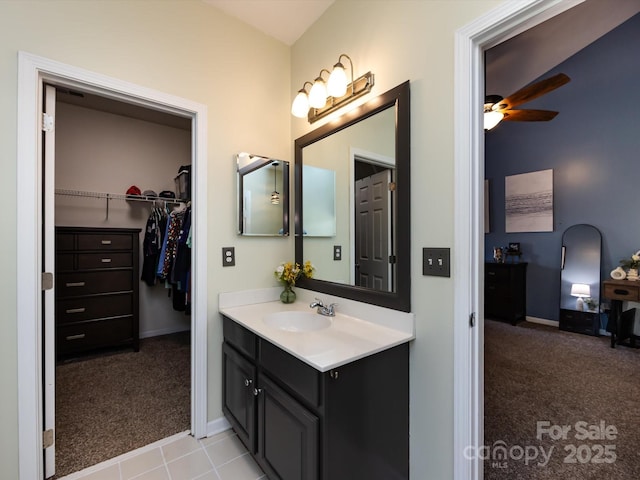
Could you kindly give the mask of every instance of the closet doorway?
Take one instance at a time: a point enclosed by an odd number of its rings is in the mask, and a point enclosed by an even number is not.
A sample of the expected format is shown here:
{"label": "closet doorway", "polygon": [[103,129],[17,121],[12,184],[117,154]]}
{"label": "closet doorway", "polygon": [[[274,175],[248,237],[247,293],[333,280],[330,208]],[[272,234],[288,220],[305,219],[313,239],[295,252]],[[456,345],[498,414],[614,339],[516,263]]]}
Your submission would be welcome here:
{"label": "closet doorway", "polygon": [[191,250],[187,242],[190,226],[191,119],[151,110],[82,91],[46,86],[46,96],[55,95],[55,278],[56,292],[55,453],[56,477],[64,476],[167,437],[190,429],[190,338],[191,312],[189,279]]}
{"label": "closet doorway", "polygon": [[[115,79],[21,52],[19,56],[18,129],[18,215],[21,219],[18,226],[18,263],[24,267],[18,277],[18,315],[21,320],[18,325],[19,419],[19,466],[21,478],[48,478],[54,473],[55,445],[49,447],[47,439],[56,436],[47,431],[53,428],[55,371],[54,337],[50,319],[54,310],[53,289],[47,289],[47,272],[55,273],[55,232],[53,211],[55,203],[54,162],[43,162],[44,153],[52,151],[49,131],[42,136],[39,130],[46,130],[48,123],[42,116],[45,84],[114,99],[155,111],[162,111],[189,119],[191,126],[190,138],[191,150],[193,215],[192,284],[190,326],[190,428],[191,434],[200,439],[207,434],[206,409],[206,322],[207,300],[206,269],[197,265],[206,266],[206,106]],[[162,412],[153,412],[158,421],[162,421]]]}

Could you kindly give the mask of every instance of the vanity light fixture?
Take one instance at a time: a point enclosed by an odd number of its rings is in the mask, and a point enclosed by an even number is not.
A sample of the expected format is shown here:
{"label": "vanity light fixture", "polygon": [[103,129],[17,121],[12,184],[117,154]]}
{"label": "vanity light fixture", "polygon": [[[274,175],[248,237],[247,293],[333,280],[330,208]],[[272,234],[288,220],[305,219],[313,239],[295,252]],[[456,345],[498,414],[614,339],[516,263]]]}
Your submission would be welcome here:
{"label": "vanity light fixture", "polygon": [[277,190],[277,170],[278,162],[274,162],[273,164],[274,168],[274,190],[271,194],[271,204],[275,205],[279,205],[280,203],[280,195],[278,191]]}
{"label": "vanity light fixture", "polygon": [[590,291],[590,286],[586,284],[572,284],[570,295],[576,297],[577,297],[576,304],[576,309],[579,311],[584,311],[584,304],[585,306],[584,298],[587,298],[591,296]]}
{"label": "vanity light fixture", "polygon": [[[319,119],[344,106],[363,95],[371,91],[374,84],[374,74],[368,72],[354,80],[353,63],[350,57],[342,53],[330,73],[327,69],[322,69],[313,83],[306,81],[298,92],[293,102],[291,110],[292,114],[299,118],[307,117],[310,124]],[[351,83],[347,83],[347,76],[344,64],[340,62],[344,58],[348,59],[350,68]],[[326,83],[322,77],[325,72],[330,75]],[[307,94],[306,84],[312,85],[310,90]]]}

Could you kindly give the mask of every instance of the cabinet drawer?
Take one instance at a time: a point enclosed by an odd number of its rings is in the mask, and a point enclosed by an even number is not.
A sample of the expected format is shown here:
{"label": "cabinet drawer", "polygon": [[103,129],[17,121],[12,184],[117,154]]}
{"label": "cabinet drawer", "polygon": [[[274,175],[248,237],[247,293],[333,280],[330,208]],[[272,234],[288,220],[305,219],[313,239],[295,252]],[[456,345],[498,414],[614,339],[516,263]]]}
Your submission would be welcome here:
{"label": "cabinet drawer", "polygon": [[640,287],[638,286],[621,285],[611,284],[604,282],[604,297],[612,300],[633,301],[640,301]]}
{"label": "cabinet drawer", "polygon": [[61,324],[94,319],[130,315],[133,313],[133,293],[123,293],[121,294],[109,294],[97,296],[59,300],[56,304],[56,323]]}
{"label": "cabinet drawer", "polygon": [[285,385],[294,391],[311,405],[316,406],[320,406],[320,372],[270,343],[266,341],[260,340],[259,361],[263,368],[268,371],[275,380]]}
{"label": "cabinet drawer", "polygon": [[125,344],[133,341],[133,324],[132,317],[127,317],[114,319],[91,321],[78,324],[73,324],[56,327],[56,342],[58,354],[73,353],[91,349],[107,345],[111,346],[114,345]]}
{"label": "cabinet drawer", "polygon": [[509,276],[510,274],[508,268],[493,266],[489,264],[485,268],[485,277],[487,282],[492,282],[507,283],[509,280]]}
{"label": "cabinet drawer", "polygon": [[80,250],[129,250],[133,248],[132,239],[131,235],[122,234],[107,233],[91,234],[78,234],[77,239],[77,248]]}
{"label": "cabinet drawer", "polygon": [[129,252],[106,252],[104,253],[82,253],[77,255],[78,262],[77,269],[83,269],[108,268],[131,267],[133,262],[133,254]]}
{"label": "cabinet drawer", "polygon": [[61,273],[57,275],[56,290],[56,296],[60,298],[65,297],[103,293],[129,291],[133,290],[132,270],[113,270],[115,271],[95,272]]}
{"label": "cabinet drawer", "polygon": [[225,341],[235,347],[238,351],[252,359],[256,359],[257,355],[257,339],[256,335],[234,321],[226,317],[223,317],[223,334]]}
{"label": "cabinet drawer", "polygon": [[560,313],[559,326],[560,330],[568,331],[592,335],[598,335],[599,331],[599,316],[597,313],[589,312],[584,312],[561,309]]}
{"label": "cabinet drawer", "polygon": [[74,235],[70,233],[57,233],[55,238],[56,246],[56,251],[70,251],[74,249]]}

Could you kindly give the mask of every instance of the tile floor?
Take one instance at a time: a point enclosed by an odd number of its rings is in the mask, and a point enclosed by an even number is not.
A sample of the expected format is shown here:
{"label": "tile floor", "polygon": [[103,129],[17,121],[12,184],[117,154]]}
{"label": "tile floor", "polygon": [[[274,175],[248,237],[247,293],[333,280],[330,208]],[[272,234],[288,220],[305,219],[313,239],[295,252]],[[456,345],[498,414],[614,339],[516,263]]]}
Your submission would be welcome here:
{"label": "tile floor", "polygon": [[211,437],[200,440],[196,440],[185,432],[83,470],[61,478],[60,480],[255,480],[268,478],[260,469],[232,430],[228,430]]}

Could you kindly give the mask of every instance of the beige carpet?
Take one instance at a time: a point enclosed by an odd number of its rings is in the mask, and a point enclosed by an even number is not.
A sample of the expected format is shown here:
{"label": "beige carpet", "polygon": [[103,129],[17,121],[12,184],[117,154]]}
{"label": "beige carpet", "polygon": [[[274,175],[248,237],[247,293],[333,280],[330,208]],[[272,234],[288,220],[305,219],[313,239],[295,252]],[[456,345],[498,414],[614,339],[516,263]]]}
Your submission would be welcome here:
{"label": "beige carpet", "polygon": [[[505,323],[488,320],[485,325],[485,443],[492,458],[485,461],[485,480],[543,479],[584,480],[596,479],[619,480],[635,480],[640,478],[640,350],[623,347],[610,348],[608,337],[594,337],[566,332],[553,328],[524,322],[515,326]],[[555,440],[546,432],[541,439],[537,438],[539,422],[548,422],[546,429],[557,435]],[[494,457],[501,452],[499,446],[507,446],[507,455],[504,461]],[[581,439],[583,430],[587,430],[592,436]],[[569,430],[563,435],[560,429],[569,425]],[[541,448],[549,461],[545,461]],[[602,432],[601,421],[606,426]]]}
{"label": "beige carpet", "polygon": [[140,351],[136,353],[129,349],[75,359],[59,363],[56,370],[56,479],[190,428],[190,336],[187,332],[141,340]]}

